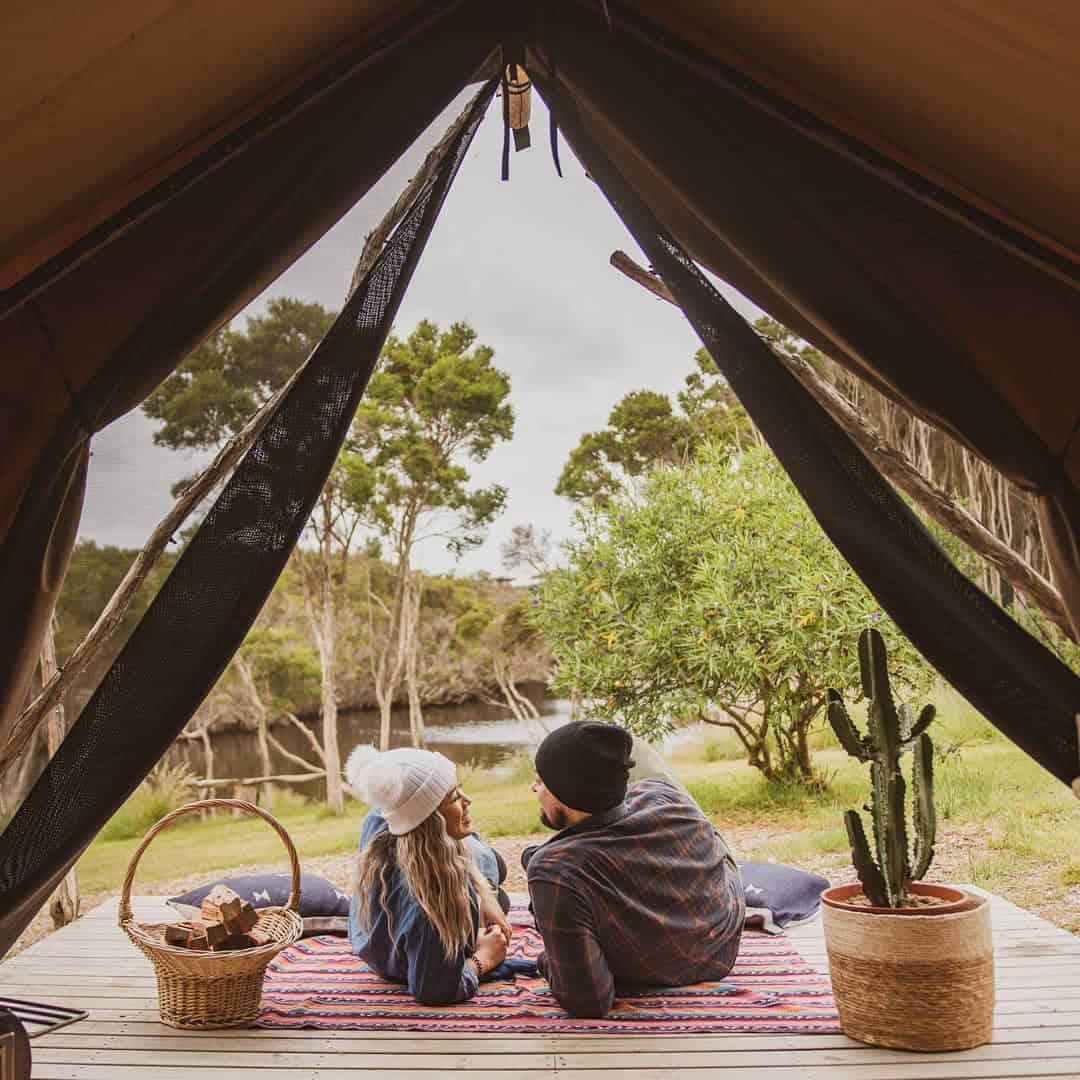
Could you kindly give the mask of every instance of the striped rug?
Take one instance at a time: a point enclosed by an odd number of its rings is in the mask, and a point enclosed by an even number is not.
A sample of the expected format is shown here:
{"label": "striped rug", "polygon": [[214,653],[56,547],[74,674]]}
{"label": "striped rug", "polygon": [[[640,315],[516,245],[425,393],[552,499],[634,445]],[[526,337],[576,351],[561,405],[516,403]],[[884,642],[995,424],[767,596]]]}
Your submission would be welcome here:
{"label": "striped rug", "polygon": [[[802,1033],[838,1033],[840,1029],[827,977],[815,972],[784,937],[745,932],[736,966],[726,981],[644,992],[618,998],[612,1012],[604,1020],[572,1018],[559,1007],[544,979],[518,976],[513,981],[484,982],[474,1000],[439,1008],[417,1004],[405,987],[382,980],[351,952],[347,941],[339,937],[306,938],[278,955],[267,971],[258,1026],[273,1028],[308,1028],[346,1030],[460,1031],[494,1033],[561,1032],[669,1033],[677,1032]],[[535,959],[543,946],[527,911],[515,909],[510,915],[515,930],[512,955]]]}

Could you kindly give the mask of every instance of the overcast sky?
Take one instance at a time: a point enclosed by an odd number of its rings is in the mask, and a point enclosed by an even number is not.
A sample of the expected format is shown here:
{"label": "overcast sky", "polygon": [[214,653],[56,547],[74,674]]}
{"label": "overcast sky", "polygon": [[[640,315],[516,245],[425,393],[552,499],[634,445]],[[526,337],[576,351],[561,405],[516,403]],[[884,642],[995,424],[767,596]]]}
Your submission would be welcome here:
{"label": "overcast sky", "polygon": [[[516,423],[513,441],[499,446],[474,473],[477,483],[502,483],[509,488],[509,507],[491,529],[485,544],[456,562],[440,543],[427,542],[417,554],[417,565],[431,571],[501,572],[499,549],[514,524],[531,523],[562,540],[570,533],[572,505],[553,493],[563,463],[583,433],[603,427],[611,407],[629,390],[647,388],[674,394],[691,368],[698,340],[679,312],[648,294],[607,265],[610,253],[619,247],[645,262],[629,234],[564,144],[561,156],[564,179],[556,177],[547,144],[547,113],[534,93],[532,124],[533,148],[512,156],[510,183],[500,182],[501,110],[497,100],[481,126],[434,229],[398,315],[395,330],[404,335],[425,316],[442,325],[464,318],[495,351],[495,363],[510,374]],[[170,505],[170,484],[194,471],[200,458],[153,446],[151,421],[136,409],[96,437],[80,536],[102,543],[139,548]],[[339,308],[364,237],[394,200],[429,148],[467,99],[468,93],[452,106],[359,204],[237,318],[261,311],[271,297],[287,295]],[[753,307],[728,290],[742,312],[753,315]]]}

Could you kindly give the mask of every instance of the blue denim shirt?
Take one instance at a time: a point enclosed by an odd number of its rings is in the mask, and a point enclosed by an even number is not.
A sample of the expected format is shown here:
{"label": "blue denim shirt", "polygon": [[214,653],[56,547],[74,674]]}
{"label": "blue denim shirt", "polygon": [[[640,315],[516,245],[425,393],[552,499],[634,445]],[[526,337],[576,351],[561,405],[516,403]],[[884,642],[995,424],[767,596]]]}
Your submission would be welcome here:
{"label": "blue denim shirt", "polygon": [[[392,918],[387,918],[380,896],[374,897],[374,920],[369,932],[359,926],[357,897],[353,895],[350,911],[350,939],[352,951],[366,961],[379,974],[388,980],[406,984],[417,1001],[432,1006],[464,1001],[474,996],[479,985],[474,965],[465,963],[467,953],[464,949],[451,959],[447,957],[434,927],[405,883],[400,870],[396,868],[388,876],[389,894],[385,899]],[[361,852],[377,834],[389,827],[381,814],[373,808],[362,824],[359,847]],[[468,886],[472,918],[474,943],[479,921],[479,903],[471,882]]]}

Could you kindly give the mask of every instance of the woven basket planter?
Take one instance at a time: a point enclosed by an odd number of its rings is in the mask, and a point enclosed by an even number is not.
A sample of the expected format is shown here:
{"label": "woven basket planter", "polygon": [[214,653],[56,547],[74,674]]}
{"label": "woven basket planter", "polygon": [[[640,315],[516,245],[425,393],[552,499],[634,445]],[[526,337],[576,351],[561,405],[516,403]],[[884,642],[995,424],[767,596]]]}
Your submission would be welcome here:
{"label": "woven basket planter", "polygon": [[[265,969],[277,953],[300,938],[304,924],[299,914],[300,868],[294,845],[283,827],[272,816],[252,804],[240,800],[212,799],[185,805],[161,819],[147,833],[131,860],[123,885],[119,908],[119,924],[138,948],[151,960],[157,979],[161,1022],[173,1027],[191,1029],[211,1029],[247,1025],[257,1018]],[[268,944],[251,948],[216,952],[203,952],[166,944],[164,937],[166,924],[146,924],[135,922],[130,903],[131,889],[139,860],[155,836],[179,818],[212,807],[234,808],[262,818],[276,830],[290,857],[292,878],[287,906],[259,909],[256,928],[272,938]]]}
{"label": "woven basket planter", "polygon": [[837,887],[823,893],[823,921],[833,989],[842,1027],[847,1036],[869,1044],[921,1051],[960,1050],[982,1045],[993,1036],[994,976],[989,901],[968,893],[961,908],[927,915],[924,907],[900,915],[847,907],[842,900],[851,887]]}

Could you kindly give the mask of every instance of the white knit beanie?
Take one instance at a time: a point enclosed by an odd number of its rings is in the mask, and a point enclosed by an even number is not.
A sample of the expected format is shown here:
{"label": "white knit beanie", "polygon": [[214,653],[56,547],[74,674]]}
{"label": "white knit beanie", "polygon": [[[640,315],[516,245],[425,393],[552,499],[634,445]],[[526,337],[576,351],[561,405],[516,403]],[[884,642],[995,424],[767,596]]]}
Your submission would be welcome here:
{"label": "white knit beanie", "polygon": [[346,763],[345,772],[349,785],[358,798],[379,810],[385,818],[392,834],[401,835],[410,832],[430,816],[457,783],[456,766],[442,754],[415,748],[399,748],[380,753],[372,745],[360,745],[353,750]]}

